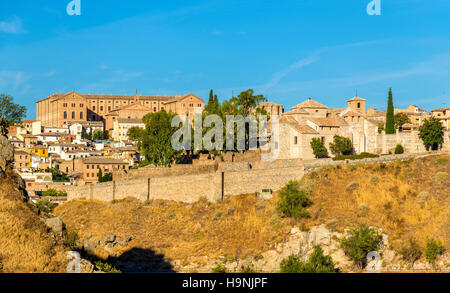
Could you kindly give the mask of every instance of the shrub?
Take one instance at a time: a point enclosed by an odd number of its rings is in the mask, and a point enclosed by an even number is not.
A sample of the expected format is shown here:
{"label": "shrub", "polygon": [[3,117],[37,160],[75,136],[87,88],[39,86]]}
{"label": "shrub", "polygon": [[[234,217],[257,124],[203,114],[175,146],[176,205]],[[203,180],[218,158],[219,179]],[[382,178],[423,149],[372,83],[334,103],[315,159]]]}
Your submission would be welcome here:
{"label": "shrub", "polygon": [[375,158],[379,157],[379,155],[365,152],[363,152],[357,155],[338,155],[333,158],[333,160],[337,161],[338,160],[353,160],[369,158]]}
{"label": "shrub", "polygon": [[37,209],[39,215],[44,215],[44,216],[49,214],[52,213],[55,207],[55,205],[49,201],[43,200],[41,200],[34,203],[34,205]]}
{"label": "shrub", "polygon": [[63,191],[59,191],[55,189],[49,189],[45,191],[44,192],[43,190],[41,195],[44,197],[63,197],[67,196],[67,192]]}
{"label": "shrub", "polygon": [[275,209],[285,216],[294,218],[301,217],[309,217],[309,212],[304,208],[310,205],[312,202],[310,198],[305,191],[301,189],[298,181],[294,181],[290,180],[279,192],[280,198]]}
{"label": "shrub", "polygon": [[404,153],[404,149],[402,145],[401,144],[397,144],[394,151],[395,154],[402,154]]}
{"label": "shrub", "polygon": [[418,194],[420,195],[417,196],[418,200],[417,198],[419,204],[422,204],[426,202],[430,197],[430,196],[429,192],[424,191]]}
{"label": "shrub", "polygon": [[356,182],[352,182],[348,184],[346,188],[346,191],[351,193],[352,192],[356,190],[358,190],[359,186],[360,185]]}
{"label": "shrub", "polygon": [[379,182],[379,178],[375,175],[373,175],[370,180],[371,184],[375,185]]}
{"label": "shrub", "polygon": [[315,245],[313,251],[309,256],[307,262],[302,262],[298,255],[291,255],[286,259],[282,260],[280,264],[280,273],[333,273],[337,271],[332,260],[331,256],[325,256],[323,250],[320,246]]}
{"label": "shrub", "polygon": [[437,158],[437,163],[440,164],[445,164],[449,161],[448,160],[447,158],[439,158],[438,160]]}
{"label": "shrub", "polygon": [[427,241],[425,251],[425,255],[428,262],[433,265],[434,268],[438,256],[443,254],[445,252],[445,248],[441,242],[440,240],[436,240],[433,238],[429,239],[427,239]]}
{"label": "shrub", "polygon": [[370,209],[368,205],[366,204],[361,204],[359,207],[359,211],[362,216],[366,216],[369,212]]}
{"label": "shrub", "polygon": [[78,247],[78,243],[79,237],[77,232],[73,230],[66,230],[64,233],[64,245],[72,250],[76,250]]}
{"label": "shrub", "polygon": [[320,138],[312,138],[312,139],[310,142],[311,147],[313,151],[313,154],[317,157],[315,158],[320,158],[327,157],[328,153],[328,152],[324,144]]}
{"label": "shrub", "polygon": [[341,248],[344,250],[345,254],[352,258],[355,263],[359,268],[364,269],[366,257],[369,252],[379,250],[382,238],[378,231],[374,228],[370,228],[364,224],[360,224],[358,228],[354,228],[350,230],[350,237],[341,239]]}
{"label": "shrub", "polygon": [[112,265],[108,263],[100,261],[95,262],[95,264],[96,268],[106,273],[122,273],[121,271]]}
{"label": "shrub", "polygon": [[410,238],[409,241],[409,246],[402,247],[401,251],[400,249],[400,254],[405,261],[408,261],[412,268],[413,268],[414,264],[417,260],[419,260],[422,255],[422,250],[421,248],[414,238]]}
{"label": "shrub", "polygon": [[446,172],[437,172],[435,176],[435,181],[439,182],[443,182],[447,180],[448,176],[448,173]]}
{"label": "shrub", "polygon": [[245,273],[247,274],[256,273],[256,272],[253,267],[254,266],[248,265],[242,265],[239,271],[239,273]]}
{"label": "shrub", "polygon": [[353,151],[353,145],[350,139],[348,138],[337,135],[335,135],[333,139],[333,142],[330,143],[330,149],[333,154],[340,155],[338,154],[346,155],[350,155]]}
{"label": "shrub", "polygon": [[217,263],[216,268],[215,266],[212,270],[212,273],[226,273],[226,269],[221,263]]}

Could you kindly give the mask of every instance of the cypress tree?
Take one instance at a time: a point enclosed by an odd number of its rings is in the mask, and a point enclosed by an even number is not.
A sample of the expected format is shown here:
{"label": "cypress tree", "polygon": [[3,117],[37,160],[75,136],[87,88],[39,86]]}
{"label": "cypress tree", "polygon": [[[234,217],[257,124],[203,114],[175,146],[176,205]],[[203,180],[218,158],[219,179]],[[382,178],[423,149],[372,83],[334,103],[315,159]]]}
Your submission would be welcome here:
{"label": "cypress tree", "polygon": [[205,106],[205,110],[209,113],[211,113],[214,108],[214,98],[213,91],[212,89],[210,90],[209,99],[207,105]]}
{"label": "cypress tree", "polygon": [[386,125],[385,130],[386,134],[393,134],[395,133],[394,118],[394,110],[392,93],[392,89],[390,87],[388,97],[388,102],[386,116]]}

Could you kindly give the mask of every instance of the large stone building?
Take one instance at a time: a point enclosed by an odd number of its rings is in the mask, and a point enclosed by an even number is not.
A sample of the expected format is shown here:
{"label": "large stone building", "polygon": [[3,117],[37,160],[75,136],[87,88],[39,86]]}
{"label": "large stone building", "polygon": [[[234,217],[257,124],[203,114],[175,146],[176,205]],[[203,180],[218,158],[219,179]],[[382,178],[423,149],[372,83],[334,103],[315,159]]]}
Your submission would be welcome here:
{"label": "large stone building", "polygon": [[80,94],[73,92],[63,94],[55,94],[37,102],[37,120],[41,121],[43,127],[61,127],[76,123],[80,123],[84,124],[88,121],[104,121],[106,130],[112,129],[114,119],[121,118],[137,118],[141,119],[145,114],[157,112],[163,110],[174,113],[191,115],[196,111],[202,111],[204,108],[204,101],[192,94],[181,96],[153,96],[127,95],[102,95]]}
{"label": "large stone building", "polygon": [[[359,97],[353,97],[347,101],[347,107],[340,109],[329,108],[311,99],[306,100],[283,114],[280,120],[279,145],[279,159],[292,159],[296,158],[309,159],[314,158],[310,144],[311,139],[315,137],[321,139],[329,151],[329,145],[333,140],[334,135],[348,137],[352,142],[356,153],[367,152],[385,154],[392,152],[397,144],[402,144],[406,152],[416,153],[426,151],[423,143],[419,137],[417,129],[411,128],[407,131],[398,131],[394,134],[387,134],[383,131],[378,132],[378,124],[384,123],[386,112],[369,109],[366,113],[366,100]],[[418,116],[419,120],[410,121],[418,125],[427,114],[427,112],[413,105],[406,109],[399,109],[396,113],[411,113],[412,117]],[[447,132],[450,119],[450,108],[433,109],[433,115],[441,120]],[[448,150],[450,146],[450,137],[448,131],[444,136],[443,150]]]}

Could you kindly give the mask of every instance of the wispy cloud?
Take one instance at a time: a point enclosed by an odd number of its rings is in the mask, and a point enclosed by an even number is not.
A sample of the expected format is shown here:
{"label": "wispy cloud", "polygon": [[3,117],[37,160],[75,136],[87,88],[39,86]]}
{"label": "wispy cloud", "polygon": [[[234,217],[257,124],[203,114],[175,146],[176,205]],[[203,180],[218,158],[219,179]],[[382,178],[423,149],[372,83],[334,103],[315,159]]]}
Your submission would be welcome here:
{"label": "wispy cloud", "polygon": [[16,90],[20,87],[27,81],[32,77],[28,73],[19,71],[13,71],[1,70],[0,73],[0,87],[3,88],[14,90]]}
{"label": "wispy cloud", "polygon": [[298,69],[311,64],[319,60],[320,59],[320,55],[328,52],[343,49],[354,47],[363,46],[373,44],[380,42],[381,41],[375,40],[376,41],[359,42],[347,44],[331,46],[322,48],[316,50],[307,57],[301,59],[282,70],[274,74],[269,82],[261,87],[262,90],[265,91],[276,86],[284,77]]}
{"label": "wispy cloud", "polygon": [[317,61],[319,59],[319,55],[315,53],[315,54],[312,55],[306,58],[301,59],[298,61],[292,64],[286,68],[274,74],[272,78],[268,83],[261,87],[264,91],[269,89],[277,85],[281,80],[283,78],[290,73],[300,68],[313,63]]}
{"label": "wispy cloud", "polygon": [[0,21],[0,32],[6,33],[15,34],[23,33],[24,31],[21,19],[16,16],[15,16],[9,20],[6,20]]}

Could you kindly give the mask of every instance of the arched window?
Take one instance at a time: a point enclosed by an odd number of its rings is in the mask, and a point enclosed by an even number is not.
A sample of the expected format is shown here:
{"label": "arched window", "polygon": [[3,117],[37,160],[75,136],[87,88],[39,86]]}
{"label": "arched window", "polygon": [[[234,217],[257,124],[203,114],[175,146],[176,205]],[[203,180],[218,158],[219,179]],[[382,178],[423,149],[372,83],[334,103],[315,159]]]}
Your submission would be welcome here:
{"label": "arched window", "polygon": [[357,105],[358,110],[361,106],[359,101],[357,104]]}

